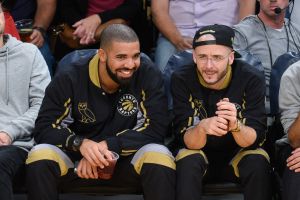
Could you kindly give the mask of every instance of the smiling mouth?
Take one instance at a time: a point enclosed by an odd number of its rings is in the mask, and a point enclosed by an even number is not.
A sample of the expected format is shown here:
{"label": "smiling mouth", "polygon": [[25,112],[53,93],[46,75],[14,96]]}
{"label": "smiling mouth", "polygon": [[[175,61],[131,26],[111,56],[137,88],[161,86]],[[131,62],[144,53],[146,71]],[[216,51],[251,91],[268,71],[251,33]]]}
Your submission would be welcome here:
{"label": "smiling mouth", "polygon": [[211,76],[215,74],[215,72],[206,72],[208,71],[204,72],[206,75]]}
{"label": "smiling mouth", "polygon": [[117,71],[118,73],[124,77],[131,77],[135,70],[129,69],[121,69]]}

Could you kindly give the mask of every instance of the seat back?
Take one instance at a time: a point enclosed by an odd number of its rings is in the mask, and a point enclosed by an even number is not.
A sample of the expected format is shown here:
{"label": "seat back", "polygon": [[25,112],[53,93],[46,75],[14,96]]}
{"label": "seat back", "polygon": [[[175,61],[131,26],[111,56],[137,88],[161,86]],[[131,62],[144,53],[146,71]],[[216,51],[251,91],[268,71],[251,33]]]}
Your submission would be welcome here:
{"label": "seat back", "polygon": [[[98,51],[97,49],[83,49],[81,50],[76,50],[72,52],[71,52],[62,58],[59,62],[56,69],[55,76],[56,76],[61,73],[69,71],[74,67],[83,65],[88,63],[92,58]],[[141,54],[141,61],[144,62],[152,62],[152,61],[146,54],[142,53]]]}
{"label": "seat back", "polygon": [[240,60],[245,62],[262,72],[264,72],[264,68],[262,63],[260,59],[255,55],[253,55],[250,51],[244,50],[239,50],[235,51],[239,54],[241,54],[239,55],[242,57],[236,58],[236,60]]}
{"label": "seat back", "polygon": [[84,49],[82,50],[76,50],[71,52],[66,55],[59,61],[55,72],[55,76],[63,72],[66,72],[70,70],[75,66],[79,66],[86,63],[97,53],[97,49]]}
{"label": "seat back", "polygon": [[288,52],[278,57],[273,65],[271,70],[270,81],[269,89],[270,93],[270,103],[271,115],[274,116],[278,116],[279,114],[279,108],[278,99],[280,84],[281,79],[282,75],[288,67],[297,61],[300,60],[300,53],[290,52]]}
{"label": "seat back", "polygon": [[182,51],[171,56],[168,61],[163,73],[165,84],[165,90],[168,100],[168,109],[171,110],[172,110],[173,106],[173,103],[171,91],[171,77],[173,72],[179,69],[185,65],[189,65],[193,63],[192,50],[184,50],[186,51]]}

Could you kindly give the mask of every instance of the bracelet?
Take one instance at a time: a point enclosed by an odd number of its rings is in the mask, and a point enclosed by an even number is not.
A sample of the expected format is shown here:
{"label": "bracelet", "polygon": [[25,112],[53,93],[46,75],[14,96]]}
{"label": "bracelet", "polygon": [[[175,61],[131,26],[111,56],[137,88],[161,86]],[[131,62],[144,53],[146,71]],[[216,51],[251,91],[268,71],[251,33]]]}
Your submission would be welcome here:
{"label": "bracelet", "polygon": [[241,123],[240,120],[237,119],[237,127],[234,129],[230,131],[232,132],[239,132],[241,127]]}
{"label": "bracelet", "polygon": [[43,28],[38,26],[34,26],[33,29],[38,30],[42,35],[44,38],[46,35],[46,30]]}

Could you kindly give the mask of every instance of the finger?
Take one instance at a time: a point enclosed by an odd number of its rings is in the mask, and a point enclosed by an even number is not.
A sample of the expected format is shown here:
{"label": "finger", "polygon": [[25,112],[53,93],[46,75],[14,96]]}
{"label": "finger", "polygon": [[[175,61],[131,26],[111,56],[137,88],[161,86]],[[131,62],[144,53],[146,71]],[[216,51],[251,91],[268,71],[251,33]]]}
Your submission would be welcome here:
{"label": "finger", "polygon": [[111,151],[107,150],[105,151],[103,151],[104,157],[108,160],[112,160],[113,158],[113,153]]}
{"label": "finger", "polygon": [[82,20],[79,21],[72,25],[72,27],[76,28],[81,25],[82,25]]}
{"label": "finger", "polygon": [[289,167],[290,170],[294,170],[300,167],[300,165],[299,160],[295,160],[297,159],[293,160],[290,164],[291,164]]}
{"label": "finger", "polygon": [[300,160],[300,157],[294,157],[294,158],[290,160],[287,164],[288,167],[293,167],[295,165],[299,164]]}
{"label": "finger", "polygon": [[292,151],[292,155],[293,154],[300,152],[300,148],[296,148],[296,149]]}
{"label": "finger", "polygon": [[217,105],[217,109],[218,111],[223,110],[236,111],[236,106],[235,108],[234,104],[226,102],[218,102]]}
{"label": "finger", "polygon": [[93,167],[92,165],[92,172],[94,176],[95,179],[98,179],[98,172],[97,167]]}
{"label": "finger", "polygon": [[94,153],[89,151],[89,153],[85,155],[84,154],[84,159],[85,157],[87,161],[93,166],[97,166],[98,164],[93,160],[97,160],[96,156],[93,154]]}
{"label": "finger", "polygon": [[87,176],[89,178],[95,179],[93,178],[95,178],[93,173],[92,166],[87,164],[86,166]]}
{"label": "finger", "polygon": [[287,159],[287,163],[292,161],[293,160],[299,155],[297,154],[291,154]]}
{"label": "finger", "polygon": [[82,167],[82,177],[86,179],[90,178],[89,177],[87,173],[87,169],[86,162],[83,162]]}
{"label": "finger", "polygon": [[74,30],[73,35],[79,38],[85,37],[84,36],[86,33],[85,29],[83,28],[85,27],[80,26],[78,27],[77,27],[75,31]]}
{"label": "finger", "polygon": [[222,123],[218,123],[217,126],[219,128],[225,131],[227,131],[228,127],[228,126]]}
{"label": "finger", "polygon": [[232,115],[218,114],[217,116],[220,118],[222,118],[228,122],[229,122],[229,124],[235,123],[237,118],[236,116]]}
{"label": "finger", "polygon": [[101,162],[101,165],[99,165],[102,169],[106,166],[110,165],[109,164],[109,163],[106,159],[102,153],[101,156],[99,158]]}
{"label": "finger", "polygon": [[216,128],[210,129],[208,132],[209,135],[222,136],[226,134],[228,132],[224,130],[217,127]]}
{"label": "finger", "polygon": [[77,176],[81,178],[83,178],[82,173],[82,160],[81,160],[78,165],[77,168]]}
{"label": "finger", "polygon": [[229,98],[223,98],[222,101],[229,102]]}

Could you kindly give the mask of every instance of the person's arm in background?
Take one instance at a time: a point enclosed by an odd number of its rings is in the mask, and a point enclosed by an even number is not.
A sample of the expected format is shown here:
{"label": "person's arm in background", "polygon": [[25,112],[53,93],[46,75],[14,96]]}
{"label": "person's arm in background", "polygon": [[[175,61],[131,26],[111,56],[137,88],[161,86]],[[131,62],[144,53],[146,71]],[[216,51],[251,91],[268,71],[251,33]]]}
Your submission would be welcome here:
{"label": "person's arm in background", "polygon": [[156,26],[162,35],[164,35],[178,50],[191,49],[192,47],[192,39],[183,37],[175,25],[169,14],[169,0],[152,0],[151,5],[151,10],[153,18],[153,21]]}
{"label": "person's arm in background", "polygon": [[287,163],[287,167],[291,170],[300,173],[300,136],[299,132],[300,128],[300,103],[299,88],[300,78],[299,74],[300,70],[300,60],[291,66],[286,70],[282,76],[280,83],[279,96],[279,105],[281,117],[281,122],[284,129],[284,133],[288,135],[288,139],[290,146],[294,149],[286,161]]}
{"label": "person's arm in background", "polygon": [[[99,35],[106,26],[113,23],[121,23],[126,24],[124,23],[128,22],[134,18],[138,12],[141,7],[141,1],[139,0],[125,0],[122,4],[118,6],[114,9],[104,11],[98,14],[94,14],[90,16],[80,20],[76,22],[73,26],[75,29],[74,33],[73,33],[75,37],[80,38],[80,44],[87,44],[94,43],[99,37]],[[103,25],[105,27],[100,27]]]}
{"label": "person's arm in background", "polygon": [[33,27],[35,27],[31,36],[32,42],[30,42],[36,45],[36,46],[41,47],[44,43],[44,37],[43,37],[52,21],[55,14],[57,0],[37,0],[37,7],[34,19],[34,22]]}
{"label": "person's arm in background", "polygon": [[288,134],[289,144],[294,148],[300,148],[300,136],[299,132],[300,122],[299,114],[300,110],[300,106],[299,85],[300,81],[299,77],[300,67],[300,62],[298,61],[291,66],[286,70],[282,76],[280,83],[279,96],[279,106],[281,114],[281,122],[284,129],[285,134]]}
{"label": "person's arm in background", "polygon": [[255,13],[256,4],[256,0],[239,0],[239,21],[240,21],[246,17],[246,16],[250,15],[254,15]]}

